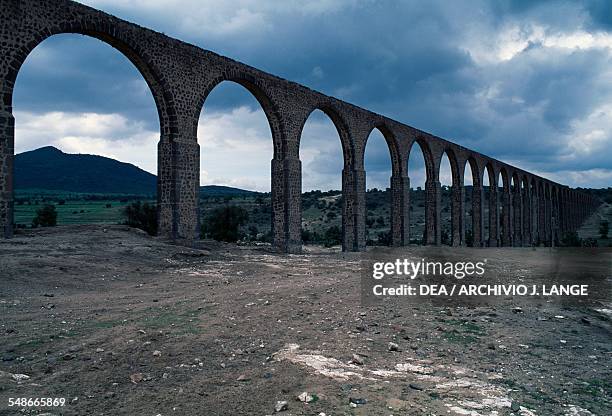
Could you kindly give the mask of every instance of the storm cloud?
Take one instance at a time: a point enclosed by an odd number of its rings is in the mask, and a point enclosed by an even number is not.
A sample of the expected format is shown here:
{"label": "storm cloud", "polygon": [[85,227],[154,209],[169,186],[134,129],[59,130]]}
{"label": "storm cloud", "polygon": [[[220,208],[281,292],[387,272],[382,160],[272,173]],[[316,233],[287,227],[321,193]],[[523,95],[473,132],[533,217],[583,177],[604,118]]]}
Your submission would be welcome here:
{"label": "storm cloud", "polygon": [[[304,5],[297,1],[241,0],[230,2],[215,0],[89,0],[84,3],[187,41],[372,110],[571,186],[605,187],[612,185],[612,160],[608,155],[612,146],[612,9],[609,1],[428,1],[388,1],[315,0]],[[153,99],[141,75],[126,58],[103,42],[77,35],[58,35],[42,43],[28,58],[17,79],[14,99],[17,152],[53,143],[65,149],[115,156],[155,172],[155,157],[127,151],[145,144],[154,151],[158,134],[158,122]],[[200,121],[199,137],[202,150],[202,180],[263,190],[269,189],[269,172],[272,146],[269,129],[256,100],[240,87],[221,85],[208,99]],[[304,168],[304,188],[339,188],[342,165],[341,147],[333,124],[320,115],[307,123],[300,151]],[[388,187],[390,163],[384,140],[370,140],[366,152],[368,187]],[[423,175],[411,167],[411,184],[419,186]],[[232,147],[244,140],[248,144],[229,161]],[[74,122],[88,118],[90,124]]]}

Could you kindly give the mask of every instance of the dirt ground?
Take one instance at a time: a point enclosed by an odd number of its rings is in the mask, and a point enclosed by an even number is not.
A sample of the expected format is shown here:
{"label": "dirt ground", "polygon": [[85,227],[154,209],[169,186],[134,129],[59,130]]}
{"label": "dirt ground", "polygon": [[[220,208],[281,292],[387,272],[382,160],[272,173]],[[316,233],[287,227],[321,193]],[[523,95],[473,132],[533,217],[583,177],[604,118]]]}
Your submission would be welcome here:
{"label": "dirt ground", "polygon": [[[517,306],[510,297],[491,307],[439,307],[423,304],[402,309],[360,306],[360,255],[335,253],[313,249],[302,255],[278,255],[263,247],[245,247],[204,242],[199,249],[181,248],[121,226],[71,226],[31,231],[0,243],[0,415],[272,415],[279,400],[288,404],[278,415],[612,415],[612,340],[610,306],[604,303],[590,307],[563,307],[547,302]],[[464,255],[485,256],[500,274],[520,273],[527,280],[532,272],[531,264],[554,256],[554,249],[464,249]],[[66,399],[66,406],[38,408],[8,407],[9,398],[52,397]],[[611,264],[612,252],[599,251],[598,258]],[[406,248],[406,255],[420,256],[419,248]],[[310,403],[295,399],[307,391]]]}

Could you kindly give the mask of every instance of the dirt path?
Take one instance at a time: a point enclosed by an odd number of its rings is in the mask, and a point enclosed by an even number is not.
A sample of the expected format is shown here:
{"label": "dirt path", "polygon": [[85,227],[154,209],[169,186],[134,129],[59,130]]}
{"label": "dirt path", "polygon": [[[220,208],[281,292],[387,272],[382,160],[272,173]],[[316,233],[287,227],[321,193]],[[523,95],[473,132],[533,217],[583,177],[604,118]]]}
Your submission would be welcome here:
{"label": "dirt path", "polygon": [[[173,246],[122,227],[80,226],[38,231],[0,242],[0,415],[46,414],[57,415],[272,415],[277,401],[287,401],[288,408],[279,415],[526,415],[612,415],[612,340],[609,315],[590,308],[562,308],[546,303],[523,306],[518,313],[509,298],[495,307],[445,308],[422,305],[400,310],[383,307],[360,307],[359,255],[321,252],[304,255],[275,255],[264,249],[206,243],[198,250]],[[487,249],[487,258],[503,271],[550,255],[550,249]],[[62,407],[25,410],[7,407],[9,397],[64,397],[68,403]],[[313,399],[308,405],[295,399],[304,391]],[[389,351],[389,342],[397,343],[398,351]],[[19,373],[30,378],[15,381]]]}

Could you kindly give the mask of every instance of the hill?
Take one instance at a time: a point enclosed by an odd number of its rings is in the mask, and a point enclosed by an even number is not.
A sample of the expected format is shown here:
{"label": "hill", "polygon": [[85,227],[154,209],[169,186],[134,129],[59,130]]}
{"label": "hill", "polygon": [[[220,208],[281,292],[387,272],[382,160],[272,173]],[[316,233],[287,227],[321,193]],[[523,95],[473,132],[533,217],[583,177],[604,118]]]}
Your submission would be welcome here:
{"label": "hill", "polygon": [[140,194],[147,195],[156,193],[156,176],[139,168],[132,164],[120,162],[110,158],[95,155],[83,154],[67,154],[52,146],[48,146],[15,155],[15,190],[31,189],[56,190],[84,193],[111,193]]}
{"label": "hill", "polygon": [[[86,154],[68,154],[52,146],[48,146],[15,155],[15,190],[27,190],[31,189],[47,191],[59,191],[81,193],[148,195],[156,195],[156,176],[133,165],[102,156]],[[209,185],[200,188],[202,196],[252,195],[256,192],[225,186]]]}
{"label": "hill", "polygon": [[200,194],[202,197],[223,196],[244,196],[255,195],[259,192],[246,190],[227,186],[213,185],[206,185],[200,187]]}

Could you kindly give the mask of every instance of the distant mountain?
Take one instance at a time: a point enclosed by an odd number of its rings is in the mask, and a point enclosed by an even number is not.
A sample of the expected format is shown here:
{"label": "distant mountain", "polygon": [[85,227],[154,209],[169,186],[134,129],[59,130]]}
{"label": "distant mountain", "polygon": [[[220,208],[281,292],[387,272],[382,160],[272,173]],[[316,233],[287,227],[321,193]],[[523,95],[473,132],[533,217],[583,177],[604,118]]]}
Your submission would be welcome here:
{"label": "distant mountain", "polygon": [[218,196],[241,195],[253,195],[259,192],[246,190],[227,186],[211,185],[200,186],[200,196]]}
{"label": "distant mountain", "polygon": [[[52,146],[48,146],[15,155],[15,190],[31,189],[64,191],[83,193],[128,194],[151,195],[156,194],[156,176],[133,165],[102,156],[85,154],[68,154]],[[256,192],[223,186],[209,185],[200,188],[202,195],[213,196],[238,195],[252,194]]]}

